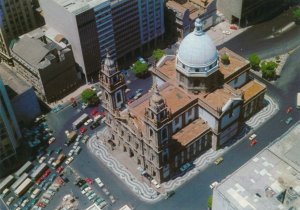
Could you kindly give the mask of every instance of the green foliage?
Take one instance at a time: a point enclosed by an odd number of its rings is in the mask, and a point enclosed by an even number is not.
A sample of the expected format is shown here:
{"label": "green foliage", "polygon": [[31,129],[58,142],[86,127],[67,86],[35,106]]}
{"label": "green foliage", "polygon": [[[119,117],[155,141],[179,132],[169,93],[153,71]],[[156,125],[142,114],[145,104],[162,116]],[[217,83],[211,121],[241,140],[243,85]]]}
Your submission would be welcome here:
{"label": "green foliage", "polygon": [[81,93],[81,97],[83,102],[88,104],[90,105],[94,105],[98,103],[99,102],[99,98],[97,96],[95,91],[91,89],[87,89],[85,90]]}
{"label": "green foliage", "polygon": [[230,63],[229,56],[225,53],[221,55],[221,61],[222,63],[227,65],[228,64]]}
{"label": "green foliage", "polygon": [[297,8],[293,10],[293,17],[294,17],[296,21],[300,21],[300,8]]}
{"label": "green foliage", "polygon": [[134,63],[132,70],[135,75],[139,77],[140,77],[148,73],[148,67],[147,63],[142,63],[139,61],[138,61]]}
{"label": "green foliage", "polygon": [[263,63],[262,61],[261,68],[263,78],[270,79],[271,79],[275,78],[276,74],[276,69],[278,65],[278,64],[272,61],[266,62],[265,60]]}
{"label": "green foliage", "polygon": [[157,61],[166,54],[165,53],[163,50],[159,49],[158,49],[153,51],[152,55],[155,59]]}
{"label": "green foliage", "polygon": [[212,203],[213,201],[212,196],[211,194],[208,198],[208,208],[211,209],[212,207]]}
{"label": "green foliage", "polygon": [[259,70],[260,66],[260,64],[261,60],[257,54],[253,54],[249,56],[249,61],[252,69],[255,70]]}

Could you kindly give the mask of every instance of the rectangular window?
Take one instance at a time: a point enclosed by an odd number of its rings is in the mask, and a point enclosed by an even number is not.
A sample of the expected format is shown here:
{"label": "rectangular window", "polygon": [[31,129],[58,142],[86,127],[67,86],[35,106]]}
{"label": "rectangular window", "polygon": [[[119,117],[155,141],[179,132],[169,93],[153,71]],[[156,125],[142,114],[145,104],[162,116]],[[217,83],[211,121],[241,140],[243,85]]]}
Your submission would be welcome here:
{"label": "rectangular window", "polygon": [[119,91],[117,94],[117,102],[119,102],[123,99],[121,99],[121,95]]}

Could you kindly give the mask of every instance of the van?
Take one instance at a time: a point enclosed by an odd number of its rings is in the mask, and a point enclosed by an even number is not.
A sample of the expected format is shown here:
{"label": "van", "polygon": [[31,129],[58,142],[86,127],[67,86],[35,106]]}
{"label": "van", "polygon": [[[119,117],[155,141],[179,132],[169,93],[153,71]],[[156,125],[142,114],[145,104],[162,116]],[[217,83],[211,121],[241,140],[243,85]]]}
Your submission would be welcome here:
{"label": "van", "polygon": [[33,197],[33,199],[37,197],[41,191],[41,190],[37,188],[37,189],[34,190],[31,196],[32,199]]}
{"label": "van", "polygon": [[7,188],[3,191],[2,195],[2,199],[3,198],[9,194],[10,192],[11,191]]}

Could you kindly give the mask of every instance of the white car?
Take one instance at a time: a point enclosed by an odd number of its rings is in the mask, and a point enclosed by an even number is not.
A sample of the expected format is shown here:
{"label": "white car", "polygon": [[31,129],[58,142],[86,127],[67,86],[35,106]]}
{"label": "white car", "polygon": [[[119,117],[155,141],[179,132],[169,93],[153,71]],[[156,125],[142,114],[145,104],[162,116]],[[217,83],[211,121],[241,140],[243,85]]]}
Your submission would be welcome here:
{"label": "white car", "polygon": [[88,105],[88,104],[83,103],[82,105],[82,109],[86,109]]}
{"label": "white car", "polygon": [[160,188],[160,184],[154,179],[152,179],[151,182],[158,190]]}
{"label": "white car", "polygon": [[51,165],[55,159],[56,158],[52,157],[48,160],[48,164]]}
{"label": "white car", "polygon": [[66,162],[64,163],[69,164],[74,160],[74,157],[69,157],[66,161]]}
{"label": "white car", "polygon": [[216,181],[214,182],[210,185],[210,189],[214,189],[219,183]]}
{"label": "white car", "polygon": [[7,200],[6,205],[8,205],[9,206],[14,200],[16,198],[12,197],[11,197]]}
{"label": "white car", "polygon": [[26,205],[29,201],[29,199],[25,199],[22,203],[21,206],[23,207],[27,206]]}
{"label": "white car", "polygon": [[104,186],[104,185],[100,178],[99,177],[95,179],[96,184],[97,183],[100,188]]}
{"label": "white car", "polygon": [[93,120],[92,119],[88,119],[84,124],[86,126],[87,126],[93,122]]}
{"label": "white car", "polygon": [[249,138],[250,142],[251,141],[257,137],[257,135],[256,134],[252,134]]}
{"label": "white car", "polygon": [[69,151],[68,155],[69,157],[73,156],[74,152],[73,148],[72,150]]}
{"label": "white car", "polygon": [[40,158],[38,162],[41,163],[43,163],[46,159],[46,157],[44,156]]}
{"label": "white car", "polygon": [[232,33],[229,31],[225,30],[221,32],[224,34],[229,35]]}
{"label": "white car", "polygon": [[70,134],[68,130],[65,130],[65,131],[66,136],[70,136],[68,135]]}
{"label": "white car", "polygon": [[73,145],[73,150],[76,151],[76,150],[78,146],[79,145]]}
{"label": "white car", "polygon": [[55,137],[51,137],[48,142],[49,145],[52,143],[56,140]]}

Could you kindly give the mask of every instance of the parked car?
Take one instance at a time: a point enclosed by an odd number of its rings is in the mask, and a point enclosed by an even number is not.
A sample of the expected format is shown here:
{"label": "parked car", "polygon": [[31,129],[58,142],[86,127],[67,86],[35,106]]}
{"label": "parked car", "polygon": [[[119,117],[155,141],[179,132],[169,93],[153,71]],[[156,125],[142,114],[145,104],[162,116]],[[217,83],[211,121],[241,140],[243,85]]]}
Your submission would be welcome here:
{"label": "parked car", "polygon": [[59,174],[63,171],[64,167],[63,166],[59,166],[56,170],[57,173]]}
{"label": "parked car", "polygon": [[55,159],[56,158],[52,157],[48,160],[48,164],[51,165]]}
{"label": "parked car", "polygon": [[86,132],[87,130],[87,128],[83,127],[81,128],[80,128],[79,132],[80,130],[80,134],[82,134]]}
{"label": "parked car", "polygon": [[211,184],[210,185],[210,189],[212,189],[216,187],[219,183],[216,181]]}
{"label": "parked car", "polygon": [[44,156],[40,158],[38,162],[41,163],[43,163],[46,159],[46,157]]}
{"label": "parked car", "polygon": [[88,107],[88,104],[83,103],[81,108],[84,110],[85,109]]}
{"label": "parked car", "polygon": [[99,177],[95,179],[95,181],[101,189],[104,185],[100,178]]}
{"label": "parked car", "polygon": [[52,143],[56,140],[55,137],[51,137],[48,142],[49,145]]}
{"label": "parked car", "polygon": [[93,120],[92,119],[88,119],[84,124],[86,126],[87,126],[93,122]]}
{"label": "parked car", "polygon": [[166,199],[167,199],[175,194],[175,191],[171,190],[172,191],[168,191],[166,194],[165,200]]}
{"label": "parked car", "polygon": [[255,138],[256,140],[257,135],[256,134],[252,134],[249,138],[250,141],[254,140]]}
{"label": "parked car", "polygon": [[180,171],[182,172],[186,172],[187,170],[191,169],[193,165],[192,164],[188,162],[189,163],[186,163],[180,167]]}
{"label": "parked car", "polygon": [[93,184],[93,180],[89,178],[85,178],[85,181],[90,184]]}
{"label": "parked car", "polygon": [[219,157],[213,162],[217,165],[218,165],[223,161],[223,157]]}
{"label": "parked car", "polygon": [[69,157],[73,156],[74,152],[74,149],[73,149],[69,151],[68,155]]}
{"label": "parked car", "polygon": [[6,205],[8,205],[9,206],[14,200],[16,198],[12,197],[11,197],[7,200]]}
{"label": "parked car", "polygon": [[116,202],[116,201],[113,195],[110,195],[109,198],[110,199],[112,204]]}
{"label": "parked car", "polygon": [[65,163],[68,165],[69,164],[74,160],[74,157],[69,157],[66,161]]}
{"label": "parked car", "polygon": [[56,149],[55,153],[58,154],[62,151],[62,148],[60,147]]}
{"label": "parked car", "polygon": [[155,188],[159,189],[160,188],[160,184],[154,179],[153,178],[151,182],[155,187]]}
{"label": "parked car", "polygon": [[50,156],[53,152],[53,150],[52,149],[48,149],[47,152],[47,154],[45,155]]}
{"label": "parked car", "polygon": [[94,122],[90,127],[91,131],[92,130],[98,127],[100,124],[99,122]]}
{"label": "parked car", "polygon": [[110,193],[107,188],[102,188],[102,191],[106,194],[104,195],[109,195]]}
{"label": "parked car", "polygon": [[291,112],[293,109],[291,106],[287,108],[286,112],[287,114]]}
{"label": "parked car", "polygon": [[289,117],[285,122],[287,125],[291,123],[293,119],[292,117]]}

